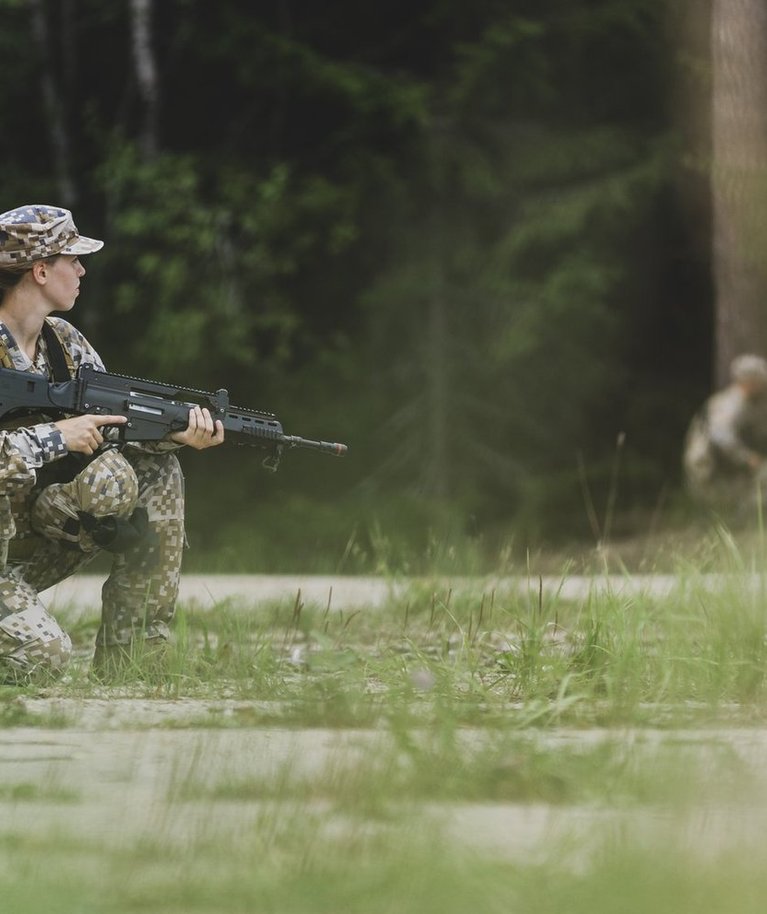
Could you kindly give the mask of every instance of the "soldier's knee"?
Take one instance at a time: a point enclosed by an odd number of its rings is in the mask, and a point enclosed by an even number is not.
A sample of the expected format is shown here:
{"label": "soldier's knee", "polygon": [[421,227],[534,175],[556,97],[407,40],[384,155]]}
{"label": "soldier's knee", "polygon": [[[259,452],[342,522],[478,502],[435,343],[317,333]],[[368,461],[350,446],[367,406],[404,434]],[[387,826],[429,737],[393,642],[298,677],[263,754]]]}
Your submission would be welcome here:
{"label": "soldier's knee", "polygon": [[96,548],[91,538],[80,528],[80,511],[97,518],[130,516],[137,504],[139,487],[138,479],[132,466],[122,454],[115,450],[108,450],[96,457],[70,482],[52,484],[44,489],[34,503],[31,514],[32,527],[36,533],[87,552]]}
{"label": "soldier's knee", "polygon": [[73,480],[73,496],[77,503],[78,509],[98,517],[110,515],[128,516],[136,506],[139,488],[138,481],[135,471],[129,462],[121,452],[111,449],[104,452],[94,459]]}
{"label": "soldier's knee", "polygon": [[138,452],[130,454],[130,459],[139,479],[139,504],[147,509],[150,521],[154,524],[164,525],[169,522],[179,521],[183,523],[184,513],[184,480],[180,463],[175,453],[151,454]]}

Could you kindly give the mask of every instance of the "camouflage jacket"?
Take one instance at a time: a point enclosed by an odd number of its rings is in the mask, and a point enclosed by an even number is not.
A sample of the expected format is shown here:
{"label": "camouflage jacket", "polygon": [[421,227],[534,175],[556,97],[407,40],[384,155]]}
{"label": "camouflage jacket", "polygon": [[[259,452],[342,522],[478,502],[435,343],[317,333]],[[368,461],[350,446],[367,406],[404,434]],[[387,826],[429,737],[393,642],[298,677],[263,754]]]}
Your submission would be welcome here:
{"label": "camouflage jacket", "polygon": [[686,435],[683,462],[687,480],[694,487],[700,487],[735,477],[751,478],[755,464],[767,458],[767,399],[763,396],[748,396],[736,383],[712,395],[693,419]]}
{"label": "camouflage jacket", "polygon": [[[33,486],[36,480],[36,471],[44,465],[65,456],[68,452],[62,433],[53,422],[44,421],[27,427],[0,429],[0,495],[8,495]],[[75,370],[83,364],[88,364],[104,372],[105,367],[100,356],[79,330],[63,319],[54,317],[49,320],[72,360]],[[0,342],[8,352],[16,370],[34,372],[52,378],[52,370],[44,338],[40,336],[34,360],[30,359],[19,347],[8,328],[0,321]],[[171,441],[128,445],[153,453],[176,449],[180,446]]]}

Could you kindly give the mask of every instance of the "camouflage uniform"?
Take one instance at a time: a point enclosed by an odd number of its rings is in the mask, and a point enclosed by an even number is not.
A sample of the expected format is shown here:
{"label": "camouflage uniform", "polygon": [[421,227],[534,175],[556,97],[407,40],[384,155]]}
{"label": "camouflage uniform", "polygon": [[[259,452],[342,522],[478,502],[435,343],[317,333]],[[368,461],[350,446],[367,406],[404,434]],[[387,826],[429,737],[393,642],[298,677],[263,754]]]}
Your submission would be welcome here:
{"label": "camouflage uniform", "polygon": [[[178,446],[164,443],[125,446],[121,451],[108,443],[71,481],[44,486],[44,468],[66,455],[63,439],[55,424],[42,422],[27,428],[0,431],[0,452],[7,458],[0,463],[0,553],[7,552],[6,568],[0,574],[0,659],[19,674],[41,667],[57,672],[64,667],[71,651],[70,639],[41,603],[38,593],[66,578],[89,562],[100,549],[79,522],[79,510],[97,516],[129,517],[138,505],[147,509],[150,534],[135,549],[115,554],[110,574],[102,590],[102,619],[97,641],[103,645],[128,645],[136,638],[166,640],[177,594],[184,537],[183,475],[173,450]],[[62,319],[50,319],[77,367],[84,362],[104,370],[99,356],[77,330]],[[47,355],[42,341],[34,364],[21,352],[2,323],[0,333],[17,369],[49,374]]]}
{"label": "camouflage uniform", "polygon": [[[84,566],[99,552],[99,546],[81,522],[81,510],[96,518],[130,518],[137,507],[146,509],[147,535],[130,549],[115,553],[110,573],[102,589],[102,617],[96,647],[166,642],[177,596],[184,536],[183,478],[173,443],[165,442],[119,446],[105,441],[93,459],[85,458],[70,481],[50,482],[45,475],[78,455],[68,456],[62,433],[45,417],[36,417],[25,427],[0,429],[0,679],[22,680],[39,673],[57,674],[65,667],[71,653],[71,640],[41,602],[39,594]],[[103,243],[79,236],[68,211],[50,207],[23,207],[0,216],[0,267],[22,268],[37,257],[60,253],[90,253]],[[0,348],[5,366],[52,377],[52,365],[44,338],[40,336],[34,361],[20,349],[7,327],[0,322]],[[80,332],[62,318],[48,318],[74,371],[83,363],[105,370],[100,357]],[[28,253],[30,229],[34,232],[35,257]],[[18,238],[13,224],[20,223]]]}
{"label": "camouflage uniform", "polygon": [[[683,461],[686,483],[692,495],[703,505],[732,514],[732,519],[752,511],[767,494],[767,379],[767,362],[757,356],[745,355],[734,360],[731,371],[733,383],[711,396],[692,420],[685,439]],[[750,390],[743,386],[745,382],[757,385]]]}

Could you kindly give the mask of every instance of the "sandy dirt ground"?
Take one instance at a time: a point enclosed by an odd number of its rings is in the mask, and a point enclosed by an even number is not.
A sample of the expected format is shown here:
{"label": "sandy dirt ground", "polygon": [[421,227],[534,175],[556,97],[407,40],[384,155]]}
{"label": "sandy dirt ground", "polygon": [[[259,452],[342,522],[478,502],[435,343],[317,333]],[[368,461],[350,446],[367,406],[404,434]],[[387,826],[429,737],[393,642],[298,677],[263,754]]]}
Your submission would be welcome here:
{"label": "sandy dirt ground", "polygon": [[[400,597],[413,587],[430,588],[441,593],[466,591],[476,594],[510,591],[553,594],[567,600],[584,598],[594,591],[610,591],[616,594],[634,594],[646,591],[660,597],[685,584],[675,575],[550,576],[523,578],[461,578],[419,579],[326,575],[184,575],[181,582],[180,599],[202,609],[210,608],[224,601],[252,606],[254,602],[285,600],[293,602],[299,597],[306,604],[312,603],[338,610],[353,608],[377,609]],[[104,575],[81,575],[75,576],[44,592],[42,598],[50,610],[65,606],[90,614],[99,607]],[[722,579],[717,576],[703,576],[695,580],[713,586]]]}
{"label": "sandy dirt ground", "polygon": [[[226,798],[220,788],[265,781],[279,772],[318,778],[349,764],[392,736],[384,731],[300,729],[249,726],[247,714],[254,704],[231,699],[199,700],[141,699],[113,692],[95,698],[18,696],[21,725],[0,730],[0,836],[32,832],[83,835],[117,846],[146,839],[182,844],[217,830],[230,839],[255,828],[272,800]],[[765,803],[727,803],[718,798],[681,811],[655,807],[629,808],[537,803],[477,803],[423,804],[423,815],[460,843],[514,859],[545,859],[554,841],[572,842],[584,849],[607,832],[644,841],[652,848],[661,840],[707,853],[761,842],[767,822]],[[339,576],[186,576],[182,582],[181,599],[205,610],[225,601],[252,607],[255,601],[297,600],[337,609],[382,607],[414,586],[495,591],[512,588],[559,593],[566,599],[582,598],[595,588],[664,594],[681,584],[672,577],[549,578],[422,582]],[[767,749],[767,729],[643,734],[642,739],[698,740],[703,753],[712,745],[732,747],[754,771],[761,772]],[[77,576],[42,594],[50,608],[67,606],[70,611],[97,614],[103,575]],[[604,738],[633,739],[632,733],[546,731],[546,740],[585,741]],[[43,791],[31,804],[23,799],[26,792]],[[39,718],[40,726],[28,726],[30,716]],[[482,738],[479,730],[467,738]],[[762,796],[767,797],[766,775]]]}
{"label": "sandy dirt ground", "polygon": [[[277,777],[322,778],[363,758],[390,739],[385,731],[263,728],[211,728],[154,729],[159,716],[179,722],[207,715],[237,715],[238,702],[153,702],[87,699],[24,699],[31,713],[68,712],[76,722],[69,728],[19,727],[3,731],[0,758],[4,794],[0,799],[0,833],[81,835],[116,848],[147,839],[178,847],[203,836],[232,841],[254,829],[274,801],[225,794],[226,788],[272,781]],[[424,803],[419,813],[451,840],[516,861],[545,859],[555,841],[563,841],[587,854],[592,844],[612,834],[653,846],[662,841],[706,855],[761,842],[767,817],[761,804],[704,802],[692,810],[541,803]],[[766,730],[678,732],[642,731],[637,751],[665,738],[699,743],[701,753],[726,742],[748,766],[760,767],[767,747]],[[540,737],[550,744],[583,745],[601,739],[637,740],[634,732],[553,730]],[[305,815],[317,812],[327,828],[344,827],[337,816],[302,802]],[[46,792],[32,805],[19,799],[30,785]],[[284,815],[302,814],[299,801],[284,803]],[[482,739],[481,732],[468,733],[466,739]]]}

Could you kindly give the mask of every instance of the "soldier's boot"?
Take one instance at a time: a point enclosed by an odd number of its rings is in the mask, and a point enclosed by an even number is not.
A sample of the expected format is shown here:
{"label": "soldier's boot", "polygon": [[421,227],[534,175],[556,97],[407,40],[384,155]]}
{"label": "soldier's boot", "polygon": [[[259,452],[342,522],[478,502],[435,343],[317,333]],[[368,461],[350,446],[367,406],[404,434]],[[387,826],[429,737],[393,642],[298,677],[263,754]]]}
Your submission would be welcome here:
{"label": "soldier's boot", "polygon": [[168,674],[168,642],[162,638],[138,640],[127,644],[104,644],[100,643],[96,645],[89,675],[91,679],[104,685],[125,683],[137,680],[153,682],[163,680]]}

